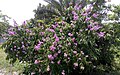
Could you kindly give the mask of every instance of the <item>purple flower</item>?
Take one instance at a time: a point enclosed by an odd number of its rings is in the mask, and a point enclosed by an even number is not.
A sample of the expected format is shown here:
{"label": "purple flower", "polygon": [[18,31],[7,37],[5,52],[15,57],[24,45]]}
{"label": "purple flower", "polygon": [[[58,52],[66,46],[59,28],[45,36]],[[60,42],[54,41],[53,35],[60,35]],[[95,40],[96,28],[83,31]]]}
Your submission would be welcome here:
{"label": "purple flower", "polygon": [[40,42],[36,45],[35,45],[34,49],[38,51],[40,48],[41,44],[43,44],[43,42],[38,41]]}
{"label": "purple flower", "polygon": [[64,57],[67,57],[67,55],[68,54],[64,53]]}
{"label": "purple flower", "polygon": [[49,56],[48,54],[48,59],[50,60],[54,60],[54,57],[50,54]]}
{"label": "purple flower", "polygon": [[78,66],[78,63],[76,63],[72,64],[76,67]]}
{"label": "purple flower", "polygon": [[73,43],[76,45],[77,47],[77,43]]}
{"label": "purple flower", "polygon": [[77,54],[77,51],[73,51],[74,54]]}
{"label": "purple flower", "polygon": [[85,20],[86,22],[90,20],[90,18],[86,18]]}
{"label": "purple flower", "polygon": [[72,42],[75,42],[75,38],[72,38]]}
{"label": "purple flower", "polygon": [[22,45],[22,48],[25,48],[25,45]]}
{"label": "purple flower", "polygon": [[65,75],[65,70],[64,70],[60,73],[63,75]]}
{"label": "purple flower", "polygon": [[35,60],[34,64],[38,64],[40,61],[39,60]]}
{"label": "purple flower", "polygon": [[62,47],[62,45],[57,45],[60,47]]}
{"label": "purple flower", "polygon": [[104,32],[99,32],[101,33],[97,33],[99,37],[104,37],[105,33],[104,35]]}
{"label": "purple flower", "polygon": [[85,13],[80,14],[83,16],[87,16],[89,14]]}
{"label": "purple flower", "polygon": [[97,18],[99,15],[95,13],[92,15],[94,18]]}
{"label": "purple flower", "polygon": [[56,49],[53,45],[51,47],[50,45],[50,50],[53,51]]}
{"label": "purple flower", "polygon": [[58,55],[58,53],[55,53],[53,56],[56,58]]}
{"label": "purple flower", "polygon": [[92,24],[97,25],[98,25],[98,22],[95,22]]}
{"label": "purple flower", "polygon": [[76,9],[77,11],[78,5],[77,3],[74,7],[75,11]]}
{"label": "purple flower", "polygon": [[62,25],[66,24],[64,23],[66,22],[62,21]]}
{"label": "purple flower", "polygon": [[59,39],[55,33],[54,35],[55,41],[58,42],[59,42]]}
{"label": "purple flower", "polygon": [[58,53],[59,55],[61,52],[61,50],[59,50]]}
{"label": "purple flower", "polygon": [[39,41],[39,44],[37,45],[40,45],[44,43],[40,41]]}
{"label": "purple flower", "polygon": [[57,61],[58,66],[59,65],[61,61],[59,61],[61,60]]}
{"label": "purple flower", "polygon": [[73,20],[76,20],[74,21],[78,20],[79,16],[78,15],[75,11],[72,11],[72,13],[74,16],[73,15]]}
{"label": "purple flower", "polygon": [[56,28],[58,25],[58,23],[55,23]]}
{"label": "purple flower", "polygon": [[102,27],[97,25],[91,28],[89,29],[92,30],[98,30]]}
{"label": "purple flower", "polygon": [[40,32],[40,35],[44,35],[46,33],[44,32]]}
{"label": "purple flower", "polygon": [[13,31],[8,31],[9,35],[15,35],[15,32]]}
{"label": "purple flower", "polygon": [[74,11],[72,11],[73,16],[74,15],[76,15],[78,14]]}
{"label": "purple flower", "polygon": [[13,47],[16,48],[16,46]]}
{"label": "purple flower", "polygon": [[68,33],[69,36],[73,36],[73,34],[72,33]]}
{"label": "purple flower", "polygon": [[27,23],[25,20],[22,25],[26,25]]}
{"label": "purple flower", "polygon": [[69,41],[68,45],[70,46],[71,44]]}
{"label": "purple flower", "polygon": [[55,32],[54,29],[48,29],[50,28],[46,29],[51,32]]}
{"label": "purple flower", "polygon": [[26,32],[29,33],[31,31],[28,29],[26,29]]}
{"label": "purple flower", "polygon": [[57,27],[54,25],[51,26],[55,29]]}
{"label": "purple flower", "polygon": [[57,42],[55,41],[54,40],[53,45],[57,45]]}
{"label": "purple flower", "polygon": [[59,38],[57,36],[55,40],[57,42],[59,42]]}
{"label": "purple flower", "polygon": [[73,18],[74,21],[78,20],[79,16],[78,15],[74,15]]}
{"label": "purple flower", "polygon": [[58,37],[56,36],[58,35],[54,34],[54,38]]}
{"label": "purple flower", "polygon": [[93,27],[92,26],[91,24],[87,26],[89,29]]}
{"label": "purple flower", "polygon": [[60,29],[60,32],[62,32],[62,29]]}
{"label": "purple flower", "polygon": [[74,6],[75,11],[76,10],[80,10],[82,6],[77,4]]}
{"label": "purple flower", "polygon": [[35,45],[34,49],[38,51],[40,49],[40,45]]}

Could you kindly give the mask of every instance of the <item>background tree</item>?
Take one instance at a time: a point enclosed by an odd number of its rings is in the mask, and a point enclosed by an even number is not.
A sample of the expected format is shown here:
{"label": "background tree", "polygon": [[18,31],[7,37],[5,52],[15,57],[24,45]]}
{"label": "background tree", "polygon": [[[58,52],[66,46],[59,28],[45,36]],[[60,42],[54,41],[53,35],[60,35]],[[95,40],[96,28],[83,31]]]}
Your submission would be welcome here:
{"label": "background tree", "polygon": [[[43,0],[45,1],[49,4],[45,6],[46,5],[41,5],[40,3],[36,10],[34,10],[35,14],[35,19],[47,20],[46,21],[48,22],[52,19],[50,18],[55,18],[57,16],[64,16],[63,19],[66,18],[67,18],[66,21],[69,21],[70,20],[69,16],[71,16],[68,14],[73,13],[71,11],[65,12],[66,10],[66,8],[70,7],[72,4],[72,8],[73,7],[79,6],[79,8],[76,8],[80,10],[82,8],[88,8],[87,5],[93,5],[93,3],[95,7],[91,9],[95,11],[92,11],[92,13],[95,13],[100,14],[101,19],[98,20],[101,21],[105,18],[106,12],[104,11],[108,8],[105,6],[106,1],[104,0]],[[87,10],[90,11],[90,9]]]}
{"label": "background tree", "polygon": [[0,37],[2,37],[2,34],[5,34],[10,26],[8,21],[10,20],[7,20],[11,18],[6,15],[3,15],[0,10]]}

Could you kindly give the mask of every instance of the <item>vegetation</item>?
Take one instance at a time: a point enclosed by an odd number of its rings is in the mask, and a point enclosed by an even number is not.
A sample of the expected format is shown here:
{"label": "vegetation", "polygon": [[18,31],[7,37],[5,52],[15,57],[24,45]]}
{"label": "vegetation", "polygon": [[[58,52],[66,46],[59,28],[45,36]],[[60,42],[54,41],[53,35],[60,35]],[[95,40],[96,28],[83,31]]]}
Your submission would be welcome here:
{"label": "vegetation", "polygon": [[13,64],[15,65],[13,65],[9,63],[11,61],[7,60],[6,61],[6,56],[7,56],[4,51],[5,50],[1,48],[1,44],[0,47],[0,61],[1,59],[0,64],[0,71],[1,71],[6,75],[10,73],[15,73],[13,72],[21,73],[23,71],[24,65],[25,64],[22,64],[17,61]]}
{"label": "vegetation", "polygon": [[10,19],[7,15],[3,15],[0,10],[0,37],[2,37],[2,33],[3,34],[7,33],[7,31],[10,26],[8,20],[9,19]]}
{"label": "vegetation", "polygon": [[[28,64],[24,67],[24,71],[23,73],[27,75],[31,74],[36,75],[88,75],[92,75],[96,73],[98,74],[109,73],[119,70],[120,68],[118,65],[120,64],[119,60],[120,52],[119,53],[120,45],[120,26],[119,22],[107,23],[102,23],[103,19],[113,20],[119,20],[119,16],[117,19],[115,18],[120,15],[119,14],[118,10],[119,6],[111,6],[109,7],[105,6],[105,2],[104,0],[98,1],[100,0],[92,0],[88,1],[84,0],[77,2],[77,0],[69,0],[71,1],[63,0],[59,0],[58,2],[54,0],[44,0],[50,3],[46,6],[41,6],[37,8],[39,8],[36,12],[36,18],[26,22],[23,25],[10,28],[8,32],[9,34],[7,41],[2,45],[3,49],[4,47],[7,54],[7,59],[12,63],[14,63],[19,60],[19,61],[23,63],[27,63]],[[116,15],[118,16],[114,17],[114,14],[112,17],[107,14],[106,10],[112,12]],[[45,10],[50,7],[50,10]],[[43,13],[45,12],[46,13],[42,15],[40,14]],[[48,19],[50,19],[49,22],[48,21],[47,23]],[[46,14],[47,13],[51,13],[50,14]]]}

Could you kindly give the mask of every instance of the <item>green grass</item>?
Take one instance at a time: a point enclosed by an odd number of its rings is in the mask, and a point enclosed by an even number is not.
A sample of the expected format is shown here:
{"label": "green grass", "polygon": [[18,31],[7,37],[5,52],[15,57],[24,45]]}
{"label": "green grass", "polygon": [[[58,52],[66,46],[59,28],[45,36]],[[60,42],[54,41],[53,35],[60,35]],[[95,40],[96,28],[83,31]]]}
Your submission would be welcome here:
{"label": "green grass", "polygon": [[22,64],[17,61],[16,61],[14,65],[11,65],[9,62],[9,60],[6,60],[6,56],[7,56],[5,52],[4,53],[4,49],[1,48],[1,44],[0,47],[0,70],[4,70],[6,73],[13,72],[17,72],[21,73],[23,71],[24,65],[25,64]]}

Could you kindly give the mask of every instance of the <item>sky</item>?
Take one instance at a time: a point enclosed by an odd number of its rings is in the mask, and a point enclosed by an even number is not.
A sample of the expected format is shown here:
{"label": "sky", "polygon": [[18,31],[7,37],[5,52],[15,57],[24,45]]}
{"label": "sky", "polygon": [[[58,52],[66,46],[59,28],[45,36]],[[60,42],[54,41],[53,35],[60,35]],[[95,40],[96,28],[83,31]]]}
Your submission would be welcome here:
{"label": "sky", "polygon": [[[2,10],[2,13],[7,15],[12,18],[10,22],[10,24],[13,24],[13,20],[12,22],[13,18],[18,24],[22,24],[24,22],[22,21],[29,20],[30,18],[34,18],[34,14],[33,10],[36,9],[39,4],[39,3],[44,4],[46,5],[47,3],[42,0],[0,0],[0,10]],[[111,0],[111,4],[120,4],[120,0]]]}
{"label": "sky", "polygon": [[42,0],[0,0],[0,10],[2,10],[2,13],[12,18],[10,22],[12,25],[13,23],[13,19],[19,24],[21,24],[23,21],[28,20],[29,20],[29,19],[34,17],[34,13],[33,10],[36,9],[40,2],[42,4],[48,4]]}

